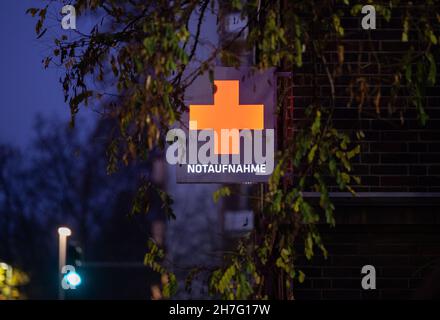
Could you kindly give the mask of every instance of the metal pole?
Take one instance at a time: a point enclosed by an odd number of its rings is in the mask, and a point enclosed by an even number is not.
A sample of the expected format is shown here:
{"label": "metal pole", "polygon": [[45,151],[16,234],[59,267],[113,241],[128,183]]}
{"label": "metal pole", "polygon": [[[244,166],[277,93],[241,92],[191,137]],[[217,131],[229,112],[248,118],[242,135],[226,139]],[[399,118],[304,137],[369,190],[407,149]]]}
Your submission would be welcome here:
{"label": "metal pole", "polygon": [[64,300],[65,296],[64,290],[62,287],[62,281],[63,277],[62,270],[63,268],[66,264],[66,253],[67,241],[67,237],[71,235],[71,230],[68,228],[64,227],[60,227],[59,229],[58,227],[59,241],[59,254],[58,275],[59,280],[58,285],[58,299],[60,300]]}
{"label": "metal pole", "polygon": [[58,272],[59,276],[58,291],[58,299],[60,300],[64,300],[64,290],[61,285],[63,275],[62,274],[62,269],[66,262],[66,236],[62,235],[59,235],[59,265]]}

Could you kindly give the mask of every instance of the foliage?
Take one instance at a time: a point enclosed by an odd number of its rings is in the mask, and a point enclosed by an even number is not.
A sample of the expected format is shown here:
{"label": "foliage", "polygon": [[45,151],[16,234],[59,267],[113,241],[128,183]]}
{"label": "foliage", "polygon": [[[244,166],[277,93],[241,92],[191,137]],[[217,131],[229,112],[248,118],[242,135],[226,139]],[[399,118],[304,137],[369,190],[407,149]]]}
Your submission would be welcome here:
{"label": "foliage", "polygon": [[148,242],[148,248],[149,250],[146,254],[144,258],[144,264],[149,267],[154,271],[162,275],[162,282],[163,286],[162,289],[162,293],[164,298],[169,298],[174,295],[177,290],[177,280],[174,274],[167,271],[165,267],[161,263],[165,256],[164,250],[158,247],[158,246],[151,238]]}
{"label": "foliage", "polygon": [[25,298],[24,294],[20,290],[20,286],[26,285],[29,281],[29,278],[27,274],[16,268],[13,268],[5,263],[0,261],[0,300],[12,300],[23,299]]}
{"label": "foliage", "polygon": [[[432,0],[419,4],[408,1],[391,0],[374,3],[379,17],[386,22],[400,18],[402,34],[399,38],[407,53],[397,60],[391,61],[373,50],[374,66],[381,70],[387,68],[393,72],[380,72],[368,78],[360,76],[361,65],[354,71],[345,64],[347,36],[343,21],[346,15],[358,16],[364,3],[350,0],[302,1],[249,0],[244,3],[234,0],[230,6],[248,15],[248,47],[257,49],[256,64],[259,69],[275,66],[292,71],[292,75],[310,61],[314,101],[307,107],[306,120],[299,125],[294,137],[287,136],[277,158],[278,163],[260,207],[256,208],[256,229],[241,241],[236,251],[226,257],[224,265],[209,272],[211,292],[227,299],[244,298],[293,298],[293,280],[304,281],[304,274],[294,266],[299,249],[311,260],[317,248],[327,255],[316,226],[323,222],[334,226],[334,206],[328,193],[331,186],[354,193],[353,185],[361,182],[352,171],[352,162],[360,152],[359,142],[365,137],[361,130],[341,131],[334,126],[333,114],[336,103],[335,82],[344,83],[350,95],[347,106],[357,105],[360,116],[365,105],[372,102],[378,115],[383,114],[382,105],[386,104],[389,114],[399,114],[403,122],[405,110],[413,106],[417,111],[422,125],[429,119],[424,109],[424,90],[436,82],[437,74],[439,2]],[[46,65],[52,62],[61,66],[67,71],[61,80],[66,100],[70,106],[73,123],[81,105],[88,105],[91,99],[110,98],[101,103],[103,114],[117,120],[109,147],[109,172],[116,171],[120,162],[127,164],[135,160],[145,160],[152,149],[163,144],[163,134],[187,110],[182,99],[185,89],[201,73],[208,72],[214,59],[218,58],[230,65],[238,65],[239,60],[233,45],[236,38],[214,49],[206,60],[200,61],[196,55],[205,12],[210,9],[215,15],[215,2],[210,0],[146,1],[77,0],[73,2],[79,14],[95,14],[99,21],[88,34],[76,31],[56,39],[52,56],[44,60]],[[158,271],[169,274],[154,257],[163,258],[164,252],[152,244],[144,262]],[[29,13],[38,18],[36,32],[40,37],[44,32],[47,6],[41,9],[29,9]],[[304,195],[309,191],[319,192],[317,205]],[[405,107],[395,102],[402,96],[409,96],[411,104]],[[214,194],[214,199],[231,194],[226,187]],[[194,35],[189,30],[190,18],[198,21]],[[390,100],[382,102],[383,91],[390,88]],[[134,212],[145,212],[147,206],[135,204]],[[268,288],[274,280],[279,290],[274,292]],[[175,289],[172,285],[164,291],[170,296]],[[322,86],[330,87],[325,95],[318,89]],[[366,44],[372,44],[371,32],[366,31],[370,37]],[[281,102],[278,109],[281,115],[284,109]],[[330,59],[333,52],[337,59]]]}
{"label": "foliage", "polygon": [[225,197],[231,195],[231,191],[229,187],[225,186],[220,188],[213,193],[213,198],[214,202],[218,202],[220,198]]}

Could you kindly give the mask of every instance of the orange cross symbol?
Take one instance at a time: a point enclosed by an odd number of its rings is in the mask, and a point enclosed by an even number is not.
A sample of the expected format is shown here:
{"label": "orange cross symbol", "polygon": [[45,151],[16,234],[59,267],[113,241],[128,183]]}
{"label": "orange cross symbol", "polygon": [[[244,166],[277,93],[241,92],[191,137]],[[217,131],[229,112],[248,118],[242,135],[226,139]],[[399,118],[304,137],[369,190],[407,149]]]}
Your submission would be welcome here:
{"label": "orange cross symbol", "polygon": [[[229,139],[228,143],[221,143],[222,129],[233,130],[241,130],[245,129],[256,130],[264,130],[264,105],[239,105],[239,80],[214,80],[214,84],[216,88],[214,95],[214,105],[190,105],[190,130],[196,130],[211,129],[215,131],[214,140],[214,146],[215,154],[239,154],[239,136],[232,134],[227,136]],[[230,146],[232,142],[232,151]]]}

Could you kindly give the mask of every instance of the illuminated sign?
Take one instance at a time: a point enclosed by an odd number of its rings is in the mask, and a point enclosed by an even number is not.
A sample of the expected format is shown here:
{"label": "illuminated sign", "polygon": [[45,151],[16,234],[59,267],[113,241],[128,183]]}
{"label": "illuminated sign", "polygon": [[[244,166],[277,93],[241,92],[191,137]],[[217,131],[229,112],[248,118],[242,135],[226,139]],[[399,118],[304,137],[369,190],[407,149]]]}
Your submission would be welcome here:
{"label": "illuminated sign", "polygon": [[214,140],[214,150],[215,154],[239,154],[239,136],[235,135],[230,138],[233,140],[231,146],[228,140],[225,144],[220,142],[222,131],[230,130],[229,131],[247,129],[260,130],[264,130],[264,105],[239,105],[239,80],[214,80],[214,105],[190,105],[190,130],[210,129],[215,131]]}
{"label": "illuminated sign", "polygon": [[168,162],[177,166],[177,183],[229,183],[266,182],[273,171],[274,165],[275,135],[274,121],[275,91],[275,83],[273,70],[259,71],[249,68],[236,68],[217,67],[214,71],[214,78],[212,82],[206,74],[198,78],[187,92],[187,103],[189,107],[189,113],[183,117],[183,124],[188,123],[187,127],[176,128],[169,131],[167,135],[169,146],[166,154]]}

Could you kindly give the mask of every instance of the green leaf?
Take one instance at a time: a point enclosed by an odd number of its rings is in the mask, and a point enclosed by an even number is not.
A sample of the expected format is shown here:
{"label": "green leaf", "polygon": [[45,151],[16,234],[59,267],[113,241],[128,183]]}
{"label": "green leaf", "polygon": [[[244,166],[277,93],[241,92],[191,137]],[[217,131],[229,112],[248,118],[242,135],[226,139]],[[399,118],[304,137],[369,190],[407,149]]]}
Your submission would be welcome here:
{"label": "green leaf", "polygon": [[312,133],[313,135],[317,135],[320,131],[321,125],[321,112],[319,110],[316,112],[316,116],[312,125],[312,129],[311,127]]}
{"label": "green leaf", "polygon": [[409,16],[407,15],[405,15],[403,23],[403,27],[402,36],[401,38],[402,42],[408,42],[408,36],[410,24],[409,20]]}
{"label": "green leaf", "polygon": [[318,147],[318,146],[316,143],[311,149],[308,154],[308,163],[312,163],[314,159],[316,151]]}
{"label": "green leaf", "polygon": [[303,273],[300,269],[298,277],[298,281],[301,283],[303,283],[305,279],[305,276],[304,271]]}
{"label": "green leaf", "polygon": [[428,81],[428,85],[432,86],[435,85],[436,81],[437,72],[436,63],[435,59],[431,52],[426,53],[426,55],[429,62],[429,68],[427,80]]}
{"label": "green leaf", "polygon": [[219,199],[226,196],[230,196],[231,195],[231,191],[229,187],[225,186],[226,187],[222,187],[214,192],[213,195],[213,201],[217,203]]}

